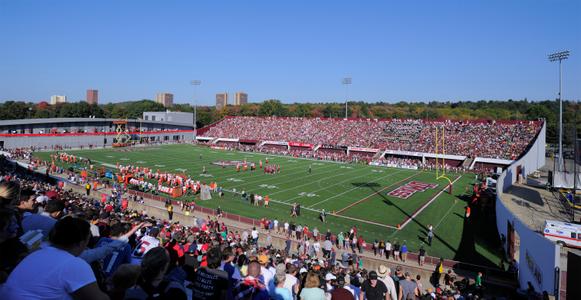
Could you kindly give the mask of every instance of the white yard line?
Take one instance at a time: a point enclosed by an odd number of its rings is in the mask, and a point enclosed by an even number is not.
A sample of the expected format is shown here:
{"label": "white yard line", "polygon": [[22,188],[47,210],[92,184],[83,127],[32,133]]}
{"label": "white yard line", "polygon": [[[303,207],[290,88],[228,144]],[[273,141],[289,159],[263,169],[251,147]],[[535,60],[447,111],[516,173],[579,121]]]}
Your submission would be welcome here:
{"label": "white yard line", "polygon": [[[365,186],[361,185],[363,186],[358,186],[350,189],[341,193],[334,195],[328,198],[314,204],[309,207],[313,207],[323,203],[352,191],[358,189],[365,187]],[[393,173],[383,176],[372,181],[370,182],[375,182],[385,178],[388,177],[390,177],[396,174],[403,172],[405,170],[400,170],[402,171],[397,171]],[[351,178],[347,180],[346,181],[354,179],[355,178]],[[370,174],[365,174],[368,175]]]}

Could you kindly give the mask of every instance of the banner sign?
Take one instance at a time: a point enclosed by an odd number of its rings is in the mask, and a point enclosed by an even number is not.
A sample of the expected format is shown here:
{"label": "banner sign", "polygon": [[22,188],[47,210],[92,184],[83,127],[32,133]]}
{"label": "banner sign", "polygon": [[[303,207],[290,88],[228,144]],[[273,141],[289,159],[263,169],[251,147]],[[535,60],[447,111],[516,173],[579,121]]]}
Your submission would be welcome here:
{"label": "banner sign", "polygon": [[288,142],[289,146],[296,147],[302,147],[313,148],[313,144],[304,143],[294,142]]}
{"label": "banner sign", "polygon": [[264,141],[263,144],[280,145],[284,146],[288,146],[288,143],[287,142],[277,141]]}
{"label": "banner sign", "polygon": [[380,151],[379,149],[367,148],[350,147],[349,146],[349,151],[367,152],[369,152],[376,153]]}

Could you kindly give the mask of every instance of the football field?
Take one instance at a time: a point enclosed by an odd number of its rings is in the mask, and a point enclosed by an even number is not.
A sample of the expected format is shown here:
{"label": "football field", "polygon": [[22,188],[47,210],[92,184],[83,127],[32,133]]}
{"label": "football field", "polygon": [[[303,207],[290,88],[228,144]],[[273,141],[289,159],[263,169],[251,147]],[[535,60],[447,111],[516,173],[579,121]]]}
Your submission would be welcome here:
{"label": "football field", "polygon": [[[374,239],[406,242],[410,251],[416,252],[423,243],[426,247],[427,255],[453,259],[457,256],[464,236],[464,210],[468,196],[466,187],[474,181],[474,174],[448,174],[449,179],[454,182],[452,194],[447,191],[448,179],[437,179],[434,172],[319,161],[282,156],[211,149],[207,147],[187,145],[167,145],[145,148],[66,151],[67,153],[91,159],[98,169],[100,165],[113,170],[117,163],[148,167],[175,173],[185,173],[196,179],[207,183],[215,182],[226,190],[224,199],[214,195],[211,201],[195,201],[197,205],[212,208],[220,206],[224,211],[257,219],[264,217],[278,219],[281,224],[291,220],[290,211],[292,203],[301,203],[301,216],[292,220],[297,223],[319,229],[322,233],[329,229],[334,233],[345,232],[355,224],[367,243],[372,243]],[[271,197],[270,207],[254,207],[240,197],[242,191]],[[475,241],[469,248],[495,262],[499,257],[488,246]],[[261,160],[265,167],[267,158],[270,165],[279,165],[282,171],[277,174],[266,174],[258,167]],[[236,171],[236,162],[256,163],[256,170]],[[427,227],[431,224],[434,228],[435,237],[431,247],[426,244]],[[329,213],[325,224],[320,221],[319,214],[322,209]],[[47,161],[51,152],[38,152],[34,155]],[[230,166],[218,165],[219,161]],[[192,196],[185,196],[177,199],[185,199]],[[205,166],[207,173],[201,172]]]}

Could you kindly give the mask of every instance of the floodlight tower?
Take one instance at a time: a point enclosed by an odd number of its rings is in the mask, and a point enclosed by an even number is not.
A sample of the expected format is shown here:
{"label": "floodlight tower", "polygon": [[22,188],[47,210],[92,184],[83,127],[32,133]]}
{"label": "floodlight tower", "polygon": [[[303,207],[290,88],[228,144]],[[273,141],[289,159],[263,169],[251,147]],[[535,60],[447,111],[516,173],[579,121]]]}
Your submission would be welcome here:
{"label": "floodlight tower", "polygon": [[345,77],[347,78],[343,78],[342,83],[345,87],[345,92],[346,96],[345,103],[345,117],[347,120],[348,116],[348,86],[351,85],[352,81],[352,78],[350,77]]}
{"label": "floodlight tower", "polygon": [[562,104],[562,61],[567,59],[569,56],[569,51],[563,51],[559,52],[556,52],[549,55],[548,56],[549,61],[553,62],[558,61],[559,63],[559,90],[558,94],[559,102],[559,143],[558,156],[559,154],[558,161],[558,171],[564,171],[564,164],[562,146],[562,132],[563,128],[562,117],[563,113]]}
{"label": "floodlight tower", "polygon": [[198,86],[201,85],[201,80],[193,80],[189,83],[194,86],[194,95],[193,99],[194,115],[194,138],[196,138],[197,134],[197,112],[196,95],[196,91]]}

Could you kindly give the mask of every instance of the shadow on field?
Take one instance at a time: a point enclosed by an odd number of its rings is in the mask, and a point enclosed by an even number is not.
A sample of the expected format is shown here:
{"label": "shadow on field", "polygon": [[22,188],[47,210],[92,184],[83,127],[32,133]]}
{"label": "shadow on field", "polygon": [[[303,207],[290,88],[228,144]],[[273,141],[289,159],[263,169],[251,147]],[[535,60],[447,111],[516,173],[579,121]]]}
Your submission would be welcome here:
{"label": "shadow on field", "polygon": [[[460,243],[457,248],[451,245],[446,241],[445,232],[438,232],[436,228],[434,235],[434,241],[438,241],[443,245],[455,253],[454,260],[483,266],[491,268],[499,268],[496,264],[476,251],[476,237],[480,241],[487,241],[485,247],[493,249],[496,247],[496,240],[499,240],[496,229],[494,212],[490,210],[490,206],[486,205],[471,205],[472,212],[471,218],[464,221]],[[402,209],[398,204],[390,200],[384,192],[380,192],[380,185],[375,183],[351,183],[355,186],[362,187],[367,187],[382,198],[382,202],[398,210],[408,218],[412,218],[410,214]],[[417,236],[420,241],[427,244],[428,224],[423,224],[414,218],[410,220],[418,225],[420,229]],[[461,206],[468,206],[470,202],[470,196],[464,195],[457,198]],[[464,220],[464,215],[455,214]],[[418,249],[410,249],[414,252]],[[461,267],[465,269],[466,265]]]}
{"label": "shadow on field", "polygon": [[380,186],[381,185],[375,182],[362,182],[360,183],[352,183],[352,185],[359,188],[363,187],[376,188]]}

